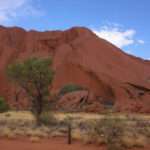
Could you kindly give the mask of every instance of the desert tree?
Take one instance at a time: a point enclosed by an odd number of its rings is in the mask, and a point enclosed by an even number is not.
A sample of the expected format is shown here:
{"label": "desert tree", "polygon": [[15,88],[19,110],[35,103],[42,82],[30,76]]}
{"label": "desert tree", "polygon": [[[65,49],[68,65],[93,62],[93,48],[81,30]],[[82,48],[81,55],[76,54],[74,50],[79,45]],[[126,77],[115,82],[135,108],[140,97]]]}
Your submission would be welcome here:
{"label": "desert tree", "polygon": [[37,120],[37,123],[40,123],[40,116],[41,114],[44,110],[44,108],[48,101],[49,94],[49,89],[51,85],[54,73],[52,69],[52,60],[49,58],[40,58],[32,57],[34,58],[30,58],[22,62],[17,62],[8,66],[7,71],[8,76],[14,83],[19,85],[22,90],[26,92],[26,94],[29,98],[31,105],[31,110],[35,116]]}

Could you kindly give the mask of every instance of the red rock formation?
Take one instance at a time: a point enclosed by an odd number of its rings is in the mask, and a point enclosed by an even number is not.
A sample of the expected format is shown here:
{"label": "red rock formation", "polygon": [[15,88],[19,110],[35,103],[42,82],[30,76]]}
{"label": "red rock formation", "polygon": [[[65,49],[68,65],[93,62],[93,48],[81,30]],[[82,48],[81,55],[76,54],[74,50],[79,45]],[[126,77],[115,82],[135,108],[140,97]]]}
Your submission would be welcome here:
{"label": "red rock formation", "polygon": [[[34,56],[38,56],[43,57],[52,56],[53,60],[53,65],[55,72],[55,78],[53,84],[53,92],[57,91],[63,86],[68,83],[75,83],[80,85],[90,90],[90,91],[95,97],[91,103],[91,107],[92,106],[97,103],[102,103],[105,101],[113,101],[115,105],[115,110],[118,111],[146,112],[150,112],[150,62],[127,54],[122,51],[118,48],[106,41],[97,37],[96,35],[89,30],[85,28],[77,27],[64,31],[48,31],[44,32],[30,31],[26,31],[20,28],[15,27],[11,28],[0,27],[0,95],[7,97],[8,101],[12,102],[14,98],[13,94],[14,88],[9,87],[11,86],[6,76],[5,71],[6,66],[14,61],[18,59],[21,60]],[[23,101],[23,97],[19,98]]]}

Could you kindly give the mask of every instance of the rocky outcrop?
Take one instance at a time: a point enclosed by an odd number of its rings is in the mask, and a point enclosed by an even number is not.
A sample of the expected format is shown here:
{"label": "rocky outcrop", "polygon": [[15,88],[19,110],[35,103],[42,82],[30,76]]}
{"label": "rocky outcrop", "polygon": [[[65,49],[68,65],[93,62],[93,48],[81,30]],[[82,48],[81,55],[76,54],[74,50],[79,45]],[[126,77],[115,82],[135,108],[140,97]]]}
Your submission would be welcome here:
{"label": "rocky outcrop", "polygon": [[[6,76],[5,69],[7,65],[17,60],[23,60],[30,57],[34,56],[43,57],[51,56],[53,59],[53,67],[55,71],[55,79],[54,77],[52,92],[55,93],[63,86],[69,83],[74,83],[80,85],[92,93],[93,97],[90,101],[90,107],[85,103],[81,106],[86,110],[97,110],[98,107],[101,111],[102,105],[107,105],[113,104],[115,111],[119,111],[146,112],[150,112],[150,62],[127,54],[118,48],[108,42],[104,40],[99,38],[93,33],[89,29],[81,27],[75,27],[65,31],[47,31],[43,32],[31,31],[26,31],[23,29],[15,27],[10,28],[6,28],[1,26],[0,29],[0,95],[5,96],[10,103],[13,103],[14,99],[15,88],[8,80]],[[80,95],[78,99],[79,100],[73,100],[68,101],[63,99],[59,101],[59,107],[63,106],[70,107],[69,103],[75,107],[77,102],[77,101],[81,100]],[[19,94],[19,99],[23,105],[26,98],[23,93]]]}

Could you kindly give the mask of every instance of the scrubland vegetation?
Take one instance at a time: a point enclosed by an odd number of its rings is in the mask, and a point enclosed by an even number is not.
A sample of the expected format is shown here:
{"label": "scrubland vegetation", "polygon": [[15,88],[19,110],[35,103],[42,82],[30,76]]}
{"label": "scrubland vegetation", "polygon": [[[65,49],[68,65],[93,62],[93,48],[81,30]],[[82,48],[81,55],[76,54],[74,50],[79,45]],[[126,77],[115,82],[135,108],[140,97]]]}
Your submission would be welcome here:
{"label": "scrubland vegetation", "polygon": [[150,116],[139,115],[141,116],[135,115],[125,115],[115,114],[117,115],[110,114],[105,115],[85,113],[59,113],[57,112],[53,113],[51,112],[43,113],[41,117],[41,125],[39,126],[36,125],[36,120],[34,116],[31,112],[25,111],[11,111],[0,114],[0,137],[6,137],[10,139],[18,138],[23,136],[28,138],[32,141],[37,142],[42,138],[58,137],[65,137],[67,140],[68,134],[68,123],[71,124],[71,136],[72,140],[79,140],[86,144],[97,144],[98,146],[103,145],[107,145],[108,150],[126,149],[136,147],[140,148],[145,146],[149,144],[150,140]]}

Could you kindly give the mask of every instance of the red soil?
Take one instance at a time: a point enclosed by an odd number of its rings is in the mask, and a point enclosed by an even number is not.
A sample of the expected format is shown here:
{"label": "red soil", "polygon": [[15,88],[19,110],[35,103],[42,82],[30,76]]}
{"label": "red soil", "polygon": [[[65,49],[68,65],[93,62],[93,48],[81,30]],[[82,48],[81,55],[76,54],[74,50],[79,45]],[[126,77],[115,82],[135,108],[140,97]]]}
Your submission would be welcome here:
{"label": "red soil", "polygon": [[[12,140],[4,139],[0,139],[0,149],[3,150],[106,150],[106,147],[102,146],[95,145],[89,144],[85,144],[75,141],[77,142],[74,142],[70,145],[67,144],[66,139],[62,138],[52,138],[48,140],[42,140],[38,142],[34,143],[26,139],[20,139]],[[129,150],[149,150],[150,148],[150,146],[146,146],[148,147],[140,148],[135,148]]]}
{"label": "red soil", "polygon": [[[118,48],[106,41],[97,37],[97,36],[88,29],[79,27],[74,28],[64,31],[50,31],[44,32],[30,31],[26,31],[20,28],[10,28],[0,27],[0,95],[5,96],[8,101],[12,104],[14,100],[16,87],[12,87],[6,76],[5,69],[7,65],[19,59],[20,60],[33,56],[45,57],[50,56],[53,58],[53,67],[55,71],[55,78],[53,84],[53,93],[57,92],[63,86],[69,83],[79,84],[89,90],[90,94],[84,104],[83,111],[101,111],[103,106],[101,103],[107,101],[113,101],[115,104],[114,110],[124,112],[141,112],[150,113],[150,61],[146,61],[127,54],[122,51]],[[63,99],[60,103],[65,107],[67,103],[68,108],[79,106],[76,102],[80,102],[81,94],[76,94],[77,98],[73,98],[66,100]],[[20,101],[20,105],[24,105],[25,101],[23,92],[19,97]]]}
{"label": "red soil", "polygon": [[104,149],[97,146],[92,145],[88,145],[82,144],[79,142],[74,142],[70,145],[67,144],[65,139],[59,138],[51,138],[53,139],[46,140],[42,140],[39,142],[35,143],[31,142],[28,140],[8,140],[0,139],[0,149],[3,150],[104,150]]}

